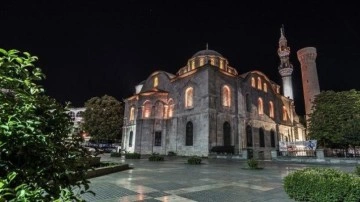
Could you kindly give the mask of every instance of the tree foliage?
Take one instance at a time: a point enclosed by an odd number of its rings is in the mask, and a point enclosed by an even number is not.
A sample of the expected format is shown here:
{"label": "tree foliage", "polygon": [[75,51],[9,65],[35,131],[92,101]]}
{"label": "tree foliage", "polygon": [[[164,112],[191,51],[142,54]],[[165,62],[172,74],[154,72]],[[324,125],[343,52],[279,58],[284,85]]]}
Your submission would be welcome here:
{"label": "tree foliage", "polygon": [[80,148],[80,137],[71,135],[72,127],[72,123],[65,107],[62,106],[53,99],[45,95],[42,87],[36,83],[45,77],[40,68],[35,67],[34,63],[37,61],[37,57],[33,56],[26,52],[22,53],[16,50],[7,50],[0,49],[0,171],[0,201],[79,201],[81,200],[73,190],[74,186],[79,186],[83,185],[88,189],[88,181],[84,178],[88,167],[79,163],[79,160],[87,156],[86,152]]}
{"label": "tree foliage", "polygon": [[90,136],[96,140],[103,139],[121,139],[121,134],[123,122],[123,107],[122,103],[113,97],[111,96],[105,95],[101,97],[94,97],[88,100],[85,104],[86,109],[84,113],[84,124],[83,126],[85,131],[89,132]]}
{"label": "tree foliage", "polygon": [[337,92],[331,91],[325,91],[316,96],[313,107],[313,112],[310,116],[309,123],[309,135],[311,139],[317,139],[320,145],[333,148],[338,147],[346,148],[350,145],[360,145],[360,92],[355,90],[348,91]]}

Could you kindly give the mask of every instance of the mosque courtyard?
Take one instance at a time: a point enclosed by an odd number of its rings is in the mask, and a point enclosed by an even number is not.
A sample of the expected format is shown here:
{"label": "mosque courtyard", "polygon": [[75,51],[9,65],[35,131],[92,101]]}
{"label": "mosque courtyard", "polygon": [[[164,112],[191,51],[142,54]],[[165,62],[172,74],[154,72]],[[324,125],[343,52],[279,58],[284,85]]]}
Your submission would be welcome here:
{"label": "mosque courtyard", "polygon": [[[294,170],[310,167],[318,166],[323,167],[331,167],[330,165],[298,164],[292,164],[280,162],[264,161],[259,164],[265,169],[257,170],[252,170],[246,169],[246,160],[204,159],[202,165],[191,165],[187,164],[187,158],[176,157],[167,159],[162,162],[150,162],[148,159],[124,160],[118,157],[109,157],[109,154],[104,154],[100,157],[102,161],[120,162],[129,164],[132,169],[127,170],[90,179],[90,189],[96,193],[96,195],[86,194],[82,196],[86,201],[95,202],[128,202],[132,201],[155,202],[161,201],[168,202],[192,202],[196,201],[201,202],[245,202],[250,201],[255,202],[261,202],[266,201],[271,202],[281,202],[293,201],[288,197],[283,188],[282,182],[284,177]],[[352,172],[356,165],[331,165],[333,167],[348,172]]]}

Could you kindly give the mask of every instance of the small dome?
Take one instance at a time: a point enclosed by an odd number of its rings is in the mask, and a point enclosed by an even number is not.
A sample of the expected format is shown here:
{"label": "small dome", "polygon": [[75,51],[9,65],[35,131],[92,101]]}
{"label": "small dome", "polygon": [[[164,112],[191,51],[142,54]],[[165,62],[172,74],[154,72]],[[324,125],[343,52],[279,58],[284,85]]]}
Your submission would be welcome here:
{"label": "small dome", "polygon": [[203,50],[199,51],[193,55],[193,57],[202,56],[210,55],[212,56],[216,56],[223,57],[221,54],[216,51],[212,50]]}

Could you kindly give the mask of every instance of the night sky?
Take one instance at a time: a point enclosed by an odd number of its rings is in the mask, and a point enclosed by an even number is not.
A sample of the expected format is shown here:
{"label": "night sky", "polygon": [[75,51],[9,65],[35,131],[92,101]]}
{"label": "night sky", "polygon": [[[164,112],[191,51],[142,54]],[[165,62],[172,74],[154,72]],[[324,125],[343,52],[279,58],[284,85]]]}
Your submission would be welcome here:
{"label": "night sky", "polygon": [[175,74],[180,68],[186,65],[187,61],[194,53],[205,48],[208,42],[209,48],[217,51],[227,58],[231,66],[235,67],[240,74],[253,70],[260,70],[276,83],[281,84],[281,78],[277,69],[280,61],[277,54],[278,42],[280,35],[280,27],[284,23],[287,40],[292,51],[290,60],[294,66],[293,81],[296,110],[300,115],[304,113],[301,80],[300,65],[296,57],[296,51],[304,47],[313,46],[318,50],[317,66],[321,90],[344,90],[355,89],[360,90],[359,74],[360,64],[360,13],[355,5],[330,1],[253,1],[246,3],[239,1],[159,1],[92,1],[88,0],[60,1],[14,1],[1,2],[0,11],[0,47],[6,49],[16,49],[29,52],[39,57],[38,66],[42,68],[47,77],[42,83],[47,93],[62,103],[70,100],[73,106],[79,107],[91,97],[107,94],[121,100],[134,94],[134,86],[147,78],[153,71],[162,70]]}

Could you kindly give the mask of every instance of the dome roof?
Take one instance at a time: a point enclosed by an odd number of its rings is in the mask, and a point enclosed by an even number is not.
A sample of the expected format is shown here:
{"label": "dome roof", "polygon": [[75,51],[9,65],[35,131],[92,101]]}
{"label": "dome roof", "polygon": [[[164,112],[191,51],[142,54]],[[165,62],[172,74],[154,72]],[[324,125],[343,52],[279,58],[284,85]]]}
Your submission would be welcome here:
{"label": "dome roof", "polygon": [[223,57],[221,54],[216,51],[212,50],[202,50],[200,51],[199,51],[193,55],[193,57],[202,56],[210,55],[215,56]]}

